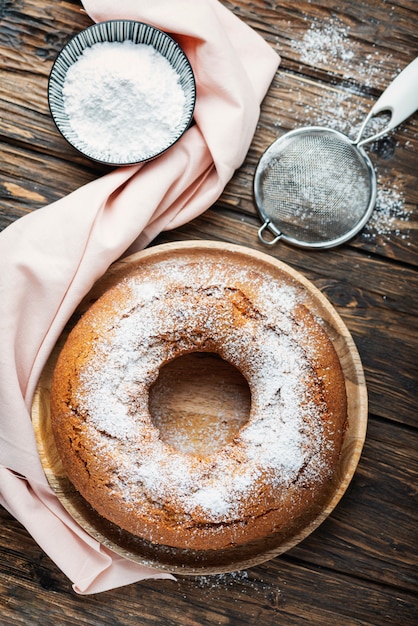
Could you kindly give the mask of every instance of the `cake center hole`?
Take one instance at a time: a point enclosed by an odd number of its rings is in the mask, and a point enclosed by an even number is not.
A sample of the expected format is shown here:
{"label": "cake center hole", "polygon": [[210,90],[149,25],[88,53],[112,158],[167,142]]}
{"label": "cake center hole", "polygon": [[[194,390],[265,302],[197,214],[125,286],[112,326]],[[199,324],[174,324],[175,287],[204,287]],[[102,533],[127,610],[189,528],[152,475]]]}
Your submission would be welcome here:
{"label": "cake center hole", "polygon": [[163,367],[157,380],[151,388],[149,398],[149,408],[153,423],[158,429],[163,441],[182,452],[199,455],[213,454],[233,439],[249,419],[251,404],[251,396],[248,384],[244,376],[232,365],[213,353],[195,352],[177,358]]}

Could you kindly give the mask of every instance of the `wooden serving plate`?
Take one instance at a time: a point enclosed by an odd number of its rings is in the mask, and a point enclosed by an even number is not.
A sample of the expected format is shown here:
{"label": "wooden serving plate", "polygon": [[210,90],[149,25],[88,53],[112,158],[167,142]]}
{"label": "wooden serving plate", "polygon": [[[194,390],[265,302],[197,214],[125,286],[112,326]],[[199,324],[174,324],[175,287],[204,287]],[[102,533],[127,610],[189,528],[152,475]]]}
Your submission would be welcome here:
{"label": "wooden serving plate", "polygon": [[[234,571],[262,563],[290,549],[305,538],[322,523],[333,510],[345,492],[354,474],[363,448],[367,425],[367,392],[362,365],[351,335],[336,311],[322,293],[302,275],[283,263],[266,254],[239,246],[209,241],[187,241],[160,245],[130,256],[114,264],[84,299],[71,319],[51,355],[39,380],[32,407],[32,417],[41,461],[48,481],[60,502],[85,531],[118,554],[141,564],[184,574],[210,574]],[[332,482],[327,500],[312,518],[302,520],[290,535],[274,534],[259,541],[218,551],[194,551],[154,545],[120,529],[97,514],[73,487],[66,475],[57,452],[50,425],[49,393],[52,375],[58,355],[69,332],[86,309],[106,290],[136,265],[150,258],[167,257],[180,259],[191,254],[203,258],[208,254],[235,255],[250,264],[261,266],[271,280],[284,274],[304,289],[305,306],[322,319],[339,357],[345,377],[348,403],[348,427],[345,434],[339,465]],[[194,364],[189,362],[177,371],[178,385],[172,372],[162,383],[172,392],[164,394],[166,412],[176,411],[175,403],[180,397],[188,409],[200,414],[210,424],[216,417],[218,410],[211,398],[211,378],[221,375],[226,390],[221,399],[227,413],[232,415],[238,403],[241,413],[248,409],[248,392],[236,372],[227,367],[219,374],[219,363],[212,363],[209,356],[206,362],[207,375],[198,379],[187,376],[187,369]],[[235,400],[228,404],[231,397]]]}

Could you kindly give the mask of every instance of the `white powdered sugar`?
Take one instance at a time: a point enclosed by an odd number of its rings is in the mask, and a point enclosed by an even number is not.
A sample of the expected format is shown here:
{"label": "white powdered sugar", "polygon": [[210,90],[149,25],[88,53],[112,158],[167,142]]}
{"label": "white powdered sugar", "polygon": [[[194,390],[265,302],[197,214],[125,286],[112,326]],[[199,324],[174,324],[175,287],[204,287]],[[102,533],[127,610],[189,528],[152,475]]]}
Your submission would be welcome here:
{"label": "white powdered sugar", "polygon": [[[300,125],[317,125],[339,130],[354,140],[368,111],[359,109],[359,98],[365,89],[382,88],[379,82],[383,66],[391,61],[392,53],[382,57],[381,50],[376,49],[365,55],[363,49],[357,49],[356,38],[351,36],[351,27],[335,17],[327,19],[313,19],[309,17],[310,24],[302,39],[292,41],[292,48],[297,52],[302,63],[325,70],[331,78],[332,88],[324,88],[323,93],[311,94],[310,104],[306,104],[306,97],[296,91],[295,107],[290,110]],[[378,192],[374,212],[362,232],[362,236],[365,241],[372,241],[379,237],[400,237],[404,240],[409,239],[409,232],[406,227],[410,217],[410,212],[405,204],[405,198],[398,181],[389,180],[387,175],[383,175],[377,170]],[[383,129],[386,123],[381,115],[371,119],[367,126],[366,136],[370,136]],[[402,68],[397,68],[396,73],[400,72]]]}
{"label": "white powdered sugar", "polygon": [[[213,523],[235,520],[244,509],[248,498],[258,501],[263,497],[258,479],[265,474],[273,487],[285,487],[295,481],[302,468],[314,479],[322,472],[324,448],[321,406],[314,405],[305,383],[311,375],[310,361],[316,345],[306,340],[307,330],[293,319],[293,310],[298,301],[297,288],[279,282],[267,284],[263,277],[251,270],[234,270],[223,263],[182,264],[166,261],[154,268],[152,279],[139,275],[125,282],[131,295],[94,346],[94,358],[81,372],[81,392],[77,399],[83,415],[88,415],[86,425],[97,459],[111,471],[116,489],[123,492],[125,501],[134,507],[161,506],[167,511],[180,509],[186,517],[200,511]],[[162,364],[182,352],[214,350],[214,346],[220,347],[219,354],[246,374],[252,397],[250,418],[235,438],[215,454],[202,458],[165,444],[149,415],[148,390],[157,377]],[[230,321],[235,317],[240,322],[235,326]]]}
{"label": "white powdered sugar", "polygon": [[78,137],[85,152],[94,158],[120,162],[132,162],[164,150],[170,144],[181,121],[185,102],[185,96],[177,73],[166,58],[150,45],[126,41],[97,43],[86,49],[74,64],[68,69],[63,88],[64,105],[72,128]]}
{"label": "white powdered sugar", "polygon": [[407,208],[403,191],[399,190],[398,185],[393,181],[391,181],[391,186],[386,188],[379,185],[377,191],[376,204],[371,216],[362,233],[363,240],[372,241],[379,237],[388,237],[391,235],[398,237],[403,240],[409,239],[409,230],[407,229],[411,215],[411,211]]}
{"label": "white powdered sugar", "polygon": [[358,54],[354,37],[350,39],[350,27],[336,17],[328,19],[309,19],[310,25],[301,40],[293,40],[292,45],[293,49],[299,53],[300,59],[304,64],[310,65],[316,68],[321,67],[326,68],[333,72],[337,71],[343,78],[345,87],[355,93],[360,93],[360,89],[355,85],[355,78],[360,79],[363,87],[370,88],[375,86],[375,82],[379,77],[383,61],[390,59],[392,55],[388,55],[386,59],[382,58],[381,52],[377,49],[365,56],[363,50]]}
{"label": "white powdered sugar", "polygon": [[342,24],[336,25],[336,22],[320,22],[314,20],[304,36],[302,42],[294,41],[292,46],[300,52],[301,59],[304,63],[308,63],[315,66],[328,64],[331,60],[339,59],[337,60],[347,63],[353,60],[354,54],[353,50],[348,47],[347,38],[350,29]]}

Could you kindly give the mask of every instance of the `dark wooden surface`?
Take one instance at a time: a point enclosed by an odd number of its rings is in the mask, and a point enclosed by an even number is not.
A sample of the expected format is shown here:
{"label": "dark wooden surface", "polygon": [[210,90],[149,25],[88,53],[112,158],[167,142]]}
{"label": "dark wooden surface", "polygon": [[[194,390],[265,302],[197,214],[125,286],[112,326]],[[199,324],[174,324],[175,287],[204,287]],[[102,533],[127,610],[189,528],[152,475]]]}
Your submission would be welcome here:
{"label": "dark wooden surface", "polygon": [[[367,439],[358,470],[345,496],[327,521],[305,541],[286,554],[254,569],[229,575],[144,582],[89,597],[76,596],[66,578],[25,531],[4,509],[0,509],[0,623],[7,625],[133,624],[150,625],[255,625],[325,624],[410,625],[418,623],[417,578],[417,468],[418,224],[418,113],[368,150],[377,170],[379,190],[377,207],[370,222],[354,240],[339,248],[322,252],[300,250],[281,243],[267,251],[302,272],[328,296],[350,329],[364,365],[369,394],[370,412]],[[223,3],[259,32],[282,55],[282,63],[262,107],[261,119],[245,162],[228,185],[218,203],[199,218],[179,230],[159,236],[157,242],[196,238],[223,240],[265,250],[256,237],[259,223],[252,196],[252,183],[256,164],[264,149],[282,132],[306,124],[325,124],[353,134],[380,93],[418,51],[418,5],[416,0],[320,0],[313,2],[242,0]],[[4,228],[21,216],[59,198],[108,170],[77,155],[59,136],[48,113],[46,89],[50,65],[66,39],[90,23],[77,1],[1,0],[0,5],[0,227]]]}

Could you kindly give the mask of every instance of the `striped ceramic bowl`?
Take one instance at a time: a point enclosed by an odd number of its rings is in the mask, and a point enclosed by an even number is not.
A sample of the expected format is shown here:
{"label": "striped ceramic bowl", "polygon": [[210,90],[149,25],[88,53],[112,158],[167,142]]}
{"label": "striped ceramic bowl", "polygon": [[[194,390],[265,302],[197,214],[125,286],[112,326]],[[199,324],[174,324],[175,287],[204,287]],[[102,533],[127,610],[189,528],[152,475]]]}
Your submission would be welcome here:
{"label": "striped ceramic bowl", "polygon": [[[166,33],[149,24],[131,20],[111,20],[92,25],[73,37],[60,52],[51,69],[48,86],[48,99],[51,115],[60,133],[72,146],[85,156],[93,160],[115,166],[132,164],[147,161],[161,155],[178,141],[191,124],[196,100],[196,86],[193,71],[187,58],[180,46]],[[69,68],[77,63],[88,48],[104,42],[130,42],[150,46],[167,60],[177,75],[177,90],[179,84],[184,96],[182,107],[175,125],[169,128],[156,145],[149,144],[133,148],[127,153],[115,148],[111,142],[103,148],[92,144],[75,126],[67,105],[64,88]],[[138,126],[138,120],[133,114],[131,124]],[[141,135],[141,128],[132,128],[132,132]],[[164,98],[164,102],[170,107],[170,98]],[[100,110],[97,110],[97,121],[100,122]],[[80,91],[84,88],[80,85]]]}

